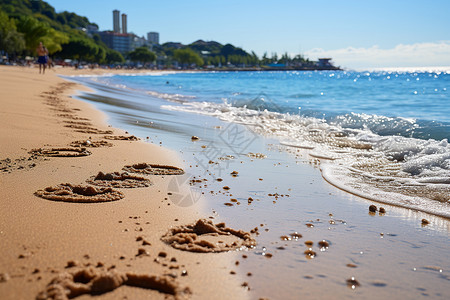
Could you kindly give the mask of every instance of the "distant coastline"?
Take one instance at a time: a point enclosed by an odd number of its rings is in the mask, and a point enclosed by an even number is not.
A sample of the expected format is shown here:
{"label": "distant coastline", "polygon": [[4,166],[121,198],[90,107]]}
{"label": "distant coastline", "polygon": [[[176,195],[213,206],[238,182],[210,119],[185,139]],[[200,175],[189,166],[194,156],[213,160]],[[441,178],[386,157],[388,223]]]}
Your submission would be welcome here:
{"label": "distant coastline", "polygon": [[332,66],[328,67],[320,67],[307,66],[303,67],[265,67],[233,68],[214,68],[208,69],[206,70],[217,71],[342,71],[344,70],[339,67]]}

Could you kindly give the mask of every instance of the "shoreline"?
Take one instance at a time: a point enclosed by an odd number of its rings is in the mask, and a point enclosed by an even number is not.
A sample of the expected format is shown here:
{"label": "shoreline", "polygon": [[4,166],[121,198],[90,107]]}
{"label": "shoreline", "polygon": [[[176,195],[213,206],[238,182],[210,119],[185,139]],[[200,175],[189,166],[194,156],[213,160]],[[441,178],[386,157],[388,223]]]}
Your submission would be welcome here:
{"label": "shoreline", "polygon": [[[80,70],[47,70],[45,75],[38,74],[36,68],[8,67],[1,66],[0,77],[5,84],[1,97],[2,101],[0,141],[1,168],[0,233],[2,257],[0,261],[0,294],[2,298],[28,299],[45,290],[51,279],[74,270],[97,267],[105,272],[136,272],[148,275],[162,276],[181,290],[188,286],[192,298],[210,298],[218,292],[225,299],[232,295],[237,298],[246,298],[246,293],[237,276],[228,276],[235,252],[205,255],[177,250],[159,240],[171,227],[192,223],[208,215],[199,207],[184,208],[173,205],[167,200],[167,186],[170,176],[151,176],[152,187],[121,190],[125,197],[118,201],[98,203],[71,203],[42,199],[34,195],[35,191],[65,183],[86,185],[85,180],[101,171],[106,172],[120,171],[123,166],[142,162],[183,167],[181,161],[173,151],[141,141],[103,140],[103,135],[130,136],[125,131],[107,126],[105,115],[90,104],[73,99],[70,95],[85,87],[62,79],[56,75],[80,74]],[[32,149],[68,147],[72,142],[82,140],[111,142],[112,147],[88,148],[92,155],[84,157],[50,157],[28,154]],[[146,297],[164,298],[169,295],[160,290],[123,286],[95,298]],[[88,74],[103,74],[101,70],[90,72],[86,70]],[[185,294],[176,294],[169,297],[180,297]],[[141,246],[143,238],[146,244]]]}
{"label": "shoreline", "polygon": [[[162,141],[172,149],[179,151],[189,166],[186,171],[208,181],[192,185],[196,189],[205,193],[205,205],[224,220],[239,228],[252,228],[257,224],[258,230],[256,248],[237,258],[235,271],[243,276],[251,289],[249,295],[254,298],[265,297],[270,299],[289,298],[294,294],[315,296],[322,295],[321,286],[326,284],[329,290],[326,294],[343,298],[364,297],[370,299],[375,295],[387,297],[393,293],[418,297],[414,286],[425,286],[428,291],[443,294],[444,281],[427,271],[420,274],[412,274],[411,269],[446,270],[448,263],[440,259],[442,251],[448,245],[446,237],[450,227],[447,219],[399,207],[383,205],[387,213],[372,213],[368,211],[369,205],[378,204],[337,189],[323,179],[318,166],[295,148],[291,148],[287,153],[272,139],[260,136],[244,151],[234,152],[217,137],[246,126],[225,122],[210,116],[160,109],[166,102],[162,99],[131,90],[125,94],[120,88],[108,90],[99,83],[80,80],[95,89],[95,93],[83,93],[79,98],[93,104],[110,116],[111,123],[127,130],[156,144]],[[309,247],[318,254],[316,258],[307,257],[305,245],[323,239],[330,243],[330,249],[318,249],[315,244]],[[346,288],[346,278],[357,277],[363,288],[354,290]],[[236,159],[226,160],[208,157],[209,149],[215,149],[220,155],[233,154]],[[247,151],[265,154],[267,158],[259,158],[246,155]],[[288,238],[296,232],[300,233],[304,238]],[[190,142],[191,135],[199,136],[199,141]],[[229,176],[231,171],[238,171],[238,177]],[[420,225],[425,217],[431,224]],[[230,191],[224,191],[223,186],[228,186]],[[220,177],[223,181],[217,182],[214,178]],[[405,253],[402,257],[398,257],[398,253]],[[221,166],[226,168],[219,173]],[[214,162],[207,164],[209,158]]]}
{"label": "shoreline", "polygon": [[[22,150],[24,157],[30,147],[64,146],[79,137],[97,142],[96,134],[77,133],[75,127],[63,127],[89,122],[98,130],[113,130],[116,135],[130,135],[107,126],[105,121],[140,137],[148,142],[104,140],[113,143],[114,147],[88,148],[93,154],[87,157],[59,158],[53,157],[37,162],[35,167],[0,175],[2,194],[8,196],[0,200],[0,238],[3,243],[0,249],[5,255],[0,261],[0,295],[10,296],[20,286],[24,291],[13,296],[20,299],[35,297],[56,276],[72,271],[69,264],[78,264],[83,269],[103,264],[108,272],[126,276],[133,272],[172,276],[180,288],[189,287],[192,293],[187,298],[198,299],[221,298],[225,299],[292,298],[296,295],[319,297],[331,296],[343,298],[375,298],[392,296],[392,293],[409,297],[420,296],[415,287],[445,299],[449,265],[443,254],[448,246],[449,223],[446,219],[387,205],[385,214],[368,214],[368,206],[374,203],[339,190],[324,180],[319,169],[294,148],[288,154],[269,139],[260,136],[240,155],[233,159],[206,167],[212,177],[220,175],[223,181],[211,180],[206,174],[197,178],[210,180],[185,185],[205,194],[204,199],[187,208],[177,206],[169,192],[170,177],[149,176],[154,185],[148,188],[120,189],[126,197],[118,201],[103,203],[70,203],[50,201],[31,195],[37,190],[60,183],[85,184],[85,180],[99,171],[107,172],[118,171],[125,164],[156,160],[155,153],[164,154],[157,163],[182,167],[187,174],[198,175],[205,171],[199,163],[204,157],[204,149],[214,148],[218,135],[241,126],[204,116],[196,116],[194,123],[191,115],[177,112],[155,110],[164,100],[113,89],[109,90],[97,84],[69,85],[78,88],[65,91],[77,99],[72,100],[50,93],[56,85],[43,81],[54,80],[65,83],[61,78],[44,76],[25,70],[19,69],[8,76],[22,84],[34,82],[44,93],[29,96],[32,101],[24,103],[34,114],[25,110],[16,115],[41,119],[42,133],[25,139],[18,133],[16,143],[28,142]],[[255,249],[223,253],[192,253],[171,248],[159,240],[173,226],[192,224],[198,219],[209,216],[214,223],[224,220],[235,229],[251,229],[257,242]],[[95,298],[103,299],[156,297],[163,299],[166,295],[159,292],[125,285]],[[77,106],[66,108],[82,110],[63,113],[53,111],[57,107],[45,105],[50,94]],[[89,120],[67,120],[55,114],[89,117]],[[362,285],[354,290],[348,287],[348,280],[353,277]],[[61,70],[62,75],[81,75],[80,70]],[[32,121],[27,121],[23,131],[35,132]],[[267,158],[245,155],[247,151],[265,154]],[[317,241],[327,241],[329,248],[318,248]],[[224,173],[218,175],[216,167],[227,165]],[[431,222],[428,226],[421,225],[420,220],[425,217]],[[153,107],[140,106],[140,101],[152,102]],[[11,136],[11,132],[0,131],[0,137]],[[197,142],[190,141],[193,134],[200,138]],[[10,118],[21,125],[22,118]],[[238,171],[238,177],[230,175],[230,171]],[[6,282],[2,282],[5,273],[10,277]],[[327,293],[323,292],[323,284],[328,286]],[[79,299],[92,299],[87,294]],[[1,123],[7,130],[11,125]],[[123,110],[125,106],[137,110]]]}

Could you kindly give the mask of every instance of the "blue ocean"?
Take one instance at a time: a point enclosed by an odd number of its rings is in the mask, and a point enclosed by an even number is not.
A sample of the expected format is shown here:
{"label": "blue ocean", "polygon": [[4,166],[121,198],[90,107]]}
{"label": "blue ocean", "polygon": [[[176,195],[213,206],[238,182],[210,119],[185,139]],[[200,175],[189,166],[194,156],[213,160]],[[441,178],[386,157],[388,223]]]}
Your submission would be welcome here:
{"label": "blue ocean", "polygon": [[353,128],[365,128],[381,135],[399,135],[424,139],[450,139],[450,73],[380,72],[326,72],[230,72],[208,73],[177,73],[146,76],[114,76],[108,79],[109,84],[125,85],[134,89],[150,91],[166,95],[168,100],[174,100],[219,103],[227,103],[237,107],[245,106],[250,109],[270,111],[323,119],[327,122]]}
{"label": "blue ocean", "polygon": [[[409,72],[391,71],[358,72],[352,71],[256,72],[157,72],[77,78],[84,83],[93,85],[107,94],[100,98],[84,98],[106,106],[100,108],[107,111],[119,110],[121,122],[129,125],[130,132],[146,135],[132,130],[145,127],[172,132],[179,132],[204,126],[206,118],[215,118],[223,122],[243,125],[258,135],[275,141],[288,152],[301,150],[312,161],[318,164],[325,180],[343,190],[369,199],[414,209],[446,217],[450,217],[450,124],[450,71]],[[108,91],[123,95],[120,100]],[[179,117],[172,117],[175,111]]]}

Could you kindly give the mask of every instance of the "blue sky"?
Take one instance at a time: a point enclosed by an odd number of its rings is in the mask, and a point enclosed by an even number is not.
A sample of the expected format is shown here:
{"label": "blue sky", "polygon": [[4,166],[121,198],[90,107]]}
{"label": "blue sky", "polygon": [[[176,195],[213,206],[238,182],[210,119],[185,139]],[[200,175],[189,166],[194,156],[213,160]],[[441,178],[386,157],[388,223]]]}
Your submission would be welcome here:
{"label": "blue sky", "polygon": [[84,0],[71,1],[63,0],[47,0],[58,12],[66,10],[88,17],[90,21],[98,24],[101,30],[112,30],[112,10],[117,9],[128,15],[128,31],[142,36],[151,31],[159,32],[161,44],[168,41],[181,42],[187,44],[199,39],[217,41],[224,44],[229,43],[242,48],[249,52],[253,50],[260,56],[266,51],[269,55],[275,51],[279,54],[287,52],[293,55],[301,53],[312,59],[325,56],[332,57],[336,64],[348,68],[405,67],[450,66],[450,0],[308,0],[279,0],[275,1],[257,0],[159,0],[112,0],[106,1]]}

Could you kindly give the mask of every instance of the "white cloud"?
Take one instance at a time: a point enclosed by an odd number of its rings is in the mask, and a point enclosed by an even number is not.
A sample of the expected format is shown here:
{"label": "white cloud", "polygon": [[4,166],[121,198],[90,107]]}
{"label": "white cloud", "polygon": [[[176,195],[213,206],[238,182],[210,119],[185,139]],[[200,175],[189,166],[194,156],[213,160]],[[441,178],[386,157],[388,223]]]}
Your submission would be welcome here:
{"label": "white cloud", "polygon": [[373,46],[369,48],[358,48],[350,47],[333,50],[327,50],[316,48],[305,52],[305,56],[314,60],[320,57],[331,57],[336,65],[346,69],[367,69],[393,67],[427,67],[450,66],[450,41],[441,41],[433,43],[400,44],[393,48],[389,49],[382,49],[378,46]]}

